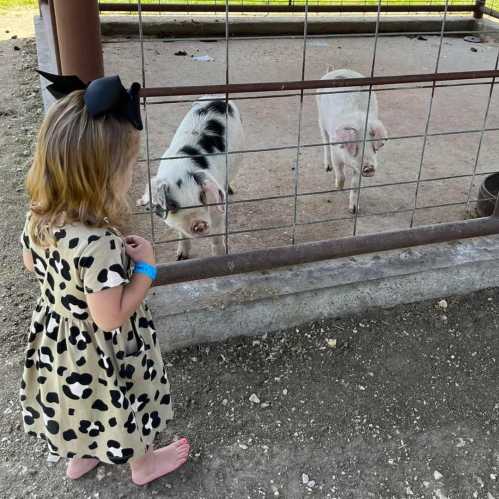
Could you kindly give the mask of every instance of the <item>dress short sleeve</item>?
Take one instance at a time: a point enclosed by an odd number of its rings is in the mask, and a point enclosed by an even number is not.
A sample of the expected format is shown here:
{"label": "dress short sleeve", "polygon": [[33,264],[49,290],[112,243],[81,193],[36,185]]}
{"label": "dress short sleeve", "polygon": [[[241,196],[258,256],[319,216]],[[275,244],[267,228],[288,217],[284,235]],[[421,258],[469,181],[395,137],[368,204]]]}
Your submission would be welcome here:
{"label": "dress short sleeve", "polygon": [[85,294],[89,294],[124,285],[129,282],[127,266],[124,260],[124,243],[119,237],[113,234],[106,233],[106,235],[98,236],[90,236],[89,243],[79,258],[78,266]]}

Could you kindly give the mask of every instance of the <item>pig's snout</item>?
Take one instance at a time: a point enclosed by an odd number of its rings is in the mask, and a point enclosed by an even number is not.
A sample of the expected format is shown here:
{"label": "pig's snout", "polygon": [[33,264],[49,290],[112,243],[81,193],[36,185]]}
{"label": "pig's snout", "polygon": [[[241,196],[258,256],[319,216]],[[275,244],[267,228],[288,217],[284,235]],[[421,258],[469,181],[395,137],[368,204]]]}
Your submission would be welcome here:
{"label": "pig's snout", "polygon": [[376,170],[374,165],[364,165],[362,168],[362,176],[366,177],[370,177],[374,176]]}
{"label": "pig's snout", "polygon": [[197,220],[199,221],[194,221],[191,226],[191,232],[196,235],[201,235],[207,232],[208,230],[208,223],[204,221],[201,221]]}

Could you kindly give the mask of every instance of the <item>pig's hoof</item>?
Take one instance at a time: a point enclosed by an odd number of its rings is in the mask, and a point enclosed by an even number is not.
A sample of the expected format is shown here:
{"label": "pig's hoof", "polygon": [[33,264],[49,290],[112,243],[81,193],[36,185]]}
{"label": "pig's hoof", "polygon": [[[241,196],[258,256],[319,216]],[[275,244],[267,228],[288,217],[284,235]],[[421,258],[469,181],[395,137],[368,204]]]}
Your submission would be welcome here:
{"label": "pig's hoof", "polygon": [[356,206],[355,205],[351,207],[349,207],[349,212],[352,214],[354,214],[358,212],[358,210]]}
{"label": "pig's hoof", "polygon": [[182,253],[178,253],[177,256],[176,260],[178,261],[187,260],[189,259],[189,255],[187,254]]}
{"label": "pig's hoof", "polygon": [[325,170],[326,172],[330,172],[332,171],[332,167],[329,163],[328,166],[327,164]]}
{"label": "pig's hoof", "polygon": [[229,185],[228,188],[228,194],[230,195],[234,195],[235,191],[233,190],[232,186]]}

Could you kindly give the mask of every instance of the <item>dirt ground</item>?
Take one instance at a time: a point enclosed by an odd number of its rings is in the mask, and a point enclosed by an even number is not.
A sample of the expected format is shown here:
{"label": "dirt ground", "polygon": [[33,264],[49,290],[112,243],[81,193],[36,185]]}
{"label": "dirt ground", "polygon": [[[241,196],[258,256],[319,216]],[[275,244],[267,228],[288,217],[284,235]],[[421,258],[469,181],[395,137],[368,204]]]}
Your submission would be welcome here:
{"label": "dirt ground", "polygon": [[[169,497],[181,499],[258,498],[262,497],[359,499],[374,498],[498,499],[499,447],[498,437],[499,401],[497,389],[499,340],[498,311],[499,290],[491,290],[460,298],[449,298],[446,310],[430,302],[371,312],[360,317],[316,323],[264,337],[239,339],[217,345],[200,345],[165,356],[175,396],[176,418],[160,441],[167,441],[174,435],[186,435],[193,443],[192,458],[182,470],[143,489],[131,485],[126,467],[102,466],[77,483],[64,478],[63,463],[47,464],[44,446],[22,433],[18,392],[31,307],[37,291],[33,280],[20,267],[18,238],[24,214],[23,182],[41,115],[38,82],[32,71],[36,64],[33,40],[0,41],[0,163],[1,179],[0,275],[3,285],[0,294],[0,412],[0,498],[122,498]],[[336,348],[329,348],[327,340],[336,340]],[[260,403],[249,402],[255,393]]]}
{"label": "dirt ground", "polygon": [[[235,182],[236,194],[230,199],[238,203],[229,207],[230,231],[266,228],[263,232],[232,235],[229,240],[230,251],[235,252],[290,243],[292,228],[267,230],[272,227],[293,224],[293,203],[291,199],[251,202],[240,202],[261,197],[292,194],[294,187],[296,149],[249,153],[240,156],[241,170]],[[473,171],[480,133],[429,137],[423,161],[422,179],[459,176],[455,179],[424,182],[419,191],[415,224],[461,220],[468,216],[465,205],[454,205],[466,201],[471,182],[469,175]],[[359,234],[408,227],[414,202],[415,184],[378,188],[372,186],[395,182],[414,181],[418,176],[423,139],[414,138],[390,141],[380,152],[380,167],[375,177],[362,180],[362,185],[370,188],[363,190],[360,198],[361,210],[357,230]],[[220,41],[214,43],[149,39],[144,43],[146,86],[224,83],[225,43]],[[303,40],[231,40],[229,45],[230,81],[234,83],[301,79]],[[237,101],[243,116],[248,150],[297,144],[299,96]],[[481,129],[490,89],[490,85],[437,88],[434,98],[429,133]],[[427,73],[434,71],[439,44],[439,37],[390,36],[379,38],[375,69],[375,75]],[[298,242],[317,240],[352,235],[353,221],[347,210],[348,192],[335,192],[329,194],[300,197],[298,203],[298,224],[336,218],[341,221],[298,226],[296,236]],[[305,79],[321,78],[330,63],[337,68],[348,67],[369,75],[374,39],[359,37],[344,38],[315,38],[307,43]],[[408,89],[400,86],[398,90],[378,92],[380,115],[392,138],[424,133],[431,93],[429,88]],[[325,172],[322,163],[322,147],[306,147],[321,142],[314,95],[307,95],[304,100],[301,142],[303,146],[299,166],[299,193],[333,190],[332,174]],[[499,45],[491,40],[477,45],[468,43],[460,37],[446,37],[442,49],[439,71],[494,69]],[[155,104],[148,105],[150,157],[154,159],[160,158],[190,104]],[[107,73],[120,73],[126,81],[141,80],[140,45],[137,39],[119,40],[105,39],[104,54]],[[477,169],[479,173],[495,171],[499,145],[499,131],[485,132]],[[486,128],[497,128],[499,124],[499,92],[495,88]],[[157,218],[154,222],[156,241],[168,241],[176,236]],[[149,215],[137,215],[135,225],[144,233],[151,234]],[[141,163],[141,171],[136,178],[136,195],[141,194],[146,177],[145,163]],[[159,245],[162,260],[174,259],[174,245]],[[214,62],[196,62],[191,55],[209,55]],[[484,178],[477,176],[470,199],[476,199],[477,186]],[[440,204],[453,204],[443,208],[421,208]],[[197,255],[205,254],[206,248],[198,246]],[[151,161],[152,172],[157,170],[158,161]],[[375,215],[392,211],[402,211],[391,215]],[[175,56],[182,51],[187,56]]]}

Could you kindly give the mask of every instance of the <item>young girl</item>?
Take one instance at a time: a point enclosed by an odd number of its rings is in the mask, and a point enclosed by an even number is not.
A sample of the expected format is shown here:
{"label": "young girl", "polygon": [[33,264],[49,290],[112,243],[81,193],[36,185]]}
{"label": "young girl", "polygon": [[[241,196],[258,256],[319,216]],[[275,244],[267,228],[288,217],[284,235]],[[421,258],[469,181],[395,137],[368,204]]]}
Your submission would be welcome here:
{"label": "young girl", "polygon": [[[129,462],[133,483],[143,485],[178,468],[186,461],[190,448],[185,438],[153,451],[153,440],[172,417],[170,389],[149,310],[143,302],[155,275],[155,260],[151,243],[138,236],[121,237],[118,227],[122,227],[127,210],[126,198],[139,150],[140,112],[137,124],[122,111],[126,107],[107,91],[104,84],[93,86],[93,97],[84,90],[73,91],[52,106],[40,129],[34,160],[28,175],[27,184],[31,205],[22,237],[24,265],[35,274],[41,290],[32,319],[21,390],[21,399],[25,431],[45,440],[51,453],[68,458],[67,476],[76,480],[102,462],[118,464]],[[89,105],[95,96],[101,108],[98,118]]]}

